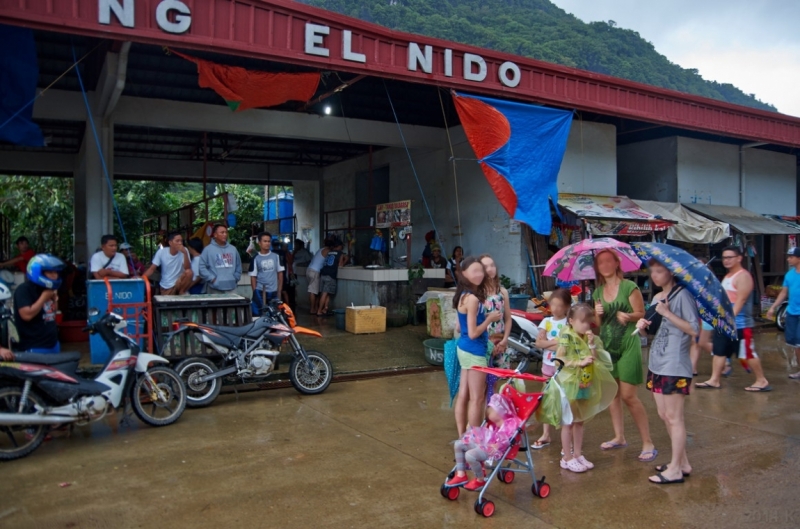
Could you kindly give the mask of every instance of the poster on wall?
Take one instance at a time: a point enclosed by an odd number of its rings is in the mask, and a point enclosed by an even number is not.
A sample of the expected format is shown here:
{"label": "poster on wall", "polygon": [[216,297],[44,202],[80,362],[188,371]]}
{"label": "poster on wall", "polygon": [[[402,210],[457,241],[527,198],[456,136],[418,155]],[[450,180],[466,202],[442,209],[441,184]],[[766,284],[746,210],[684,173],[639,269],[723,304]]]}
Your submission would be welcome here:
{"label": "poster on wall", "polygon": [[376,227],[380,228],[401,227],[411,225],[410,209],[411,205],[411,200],[405,200],[390,203],[380,204],[376,206]]}

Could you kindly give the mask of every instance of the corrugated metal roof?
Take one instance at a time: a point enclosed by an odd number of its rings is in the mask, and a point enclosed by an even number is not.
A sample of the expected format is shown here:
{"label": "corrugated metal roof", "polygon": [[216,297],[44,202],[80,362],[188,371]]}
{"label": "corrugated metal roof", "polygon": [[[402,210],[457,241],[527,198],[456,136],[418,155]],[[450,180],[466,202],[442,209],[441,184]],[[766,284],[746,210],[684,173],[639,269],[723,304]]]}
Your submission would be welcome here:
{"label": "corrugated metal roof", "polygon": [[682,204],[687,208],[711,219],[727,223],[742,234],[765,235],[795,235],[800,234],[800,229],[792,228],[785,224],[765,217],[740,207],[692,203]]}

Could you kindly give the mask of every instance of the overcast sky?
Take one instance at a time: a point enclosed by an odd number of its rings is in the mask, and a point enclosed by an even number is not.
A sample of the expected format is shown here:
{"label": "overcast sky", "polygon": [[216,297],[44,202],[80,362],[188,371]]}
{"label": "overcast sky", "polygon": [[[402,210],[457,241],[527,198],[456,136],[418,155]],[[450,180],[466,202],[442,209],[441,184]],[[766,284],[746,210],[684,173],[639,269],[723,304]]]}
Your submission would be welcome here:
{"label": "overcast sky", "polygon": [[636,31],[645,39],[653,43],[657,51],[684,68],[696,68],[705,79],[733,84],[747,93],[753,93],[760,99],[777,107],[780,112],[800,117],[800,0],[550,0],[558,6],[586,22],[614,20],[618,26]]}

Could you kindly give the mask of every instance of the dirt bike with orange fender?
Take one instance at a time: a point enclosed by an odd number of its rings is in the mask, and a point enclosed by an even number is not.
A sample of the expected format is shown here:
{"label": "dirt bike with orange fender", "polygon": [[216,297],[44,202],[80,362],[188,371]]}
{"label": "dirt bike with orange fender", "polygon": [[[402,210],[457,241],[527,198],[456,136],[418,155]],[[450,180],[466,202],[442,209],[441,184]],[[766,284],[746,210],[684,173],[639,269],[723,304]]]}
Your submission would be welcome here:
{"label": "dirt bike with orange fender", "polygon": [[290,381],[299,392],[305,394],[319,394],[326,390],[332,379],[333,373],[331,363],[325,355],[317,351],[306,351],[297,338],[298,333],[322,338],[319,332],[298,326],[290,308],[278,299],[268,303],[262,316],[247,325],[236,327],[210,325],[181,320],[174,322],[174,331],[165,335],[165,344],[181,333],[190,333],[202,344],[220,355],[215,359],[203,357],[191,357],[179,363],[175,369],[187,385],[187,407],[202,407],[210,405],[219,395],[224,377],[228,377],[243,383],[254,383],[261,382],[275,372],[282,344],[288,343],[293,351],[289,371]]}

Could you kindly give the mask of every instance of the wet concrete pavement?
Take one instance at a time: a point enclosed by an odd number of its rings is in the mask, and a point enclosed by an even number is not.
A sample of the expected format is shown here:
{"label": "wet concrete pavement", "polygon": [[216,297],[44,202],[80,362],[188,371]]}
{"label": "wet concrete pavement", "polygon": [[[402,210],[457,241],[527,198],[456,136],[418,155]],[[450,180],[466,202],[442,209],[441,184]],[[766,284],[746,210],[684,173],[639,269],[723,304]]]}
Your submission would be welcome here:
{"label": "wet concrete pavement", "polygon": [[[488,495],[498,506],[493,519],[479,518],[472,509],[475,494],[466,492],[454,503],[440,497],[438,487],[452,464],[453,421],[443,373],[436,372],[333,384],[325,394],[305,398],[292,389],[224,395],[207,410],[188,410],[178,423],[161,429],[146,427],[133,418],[130,425],[118,427],[115,420],[76,429],[71,438],[56,437],[26,459],[0,465],[0,528],[143,527],[157,524],[178,527],[566,527],[800,527],[800,505],[795,501],[800,484],[800,383],[786,379],[786,362],[777,350],[773,333],[757,337],[774,392],[754,395],[742,391],[753,379],[737,366],[722,390],[695,390],[687,400],[688,455],[695,469],[684,485],[657,486],[647,483],[652,465],[637,462],[639,435],[626,415],[629,448],[601,453],[599,444],[613,435],[607,413],[586,424],[586,455],[597,467],[585,475],[574,475],[558,468],[559,442],[533,454],[538,475],[545,474],[553,492],[547,500],[532,497],[529,478],[519,474],[512,485],[493,483]],[[669,461],[669,441],[648,392],[639,390],[649,414],[660,463]],[[703,359],[700,381],[710,368],[710,360]]]}

